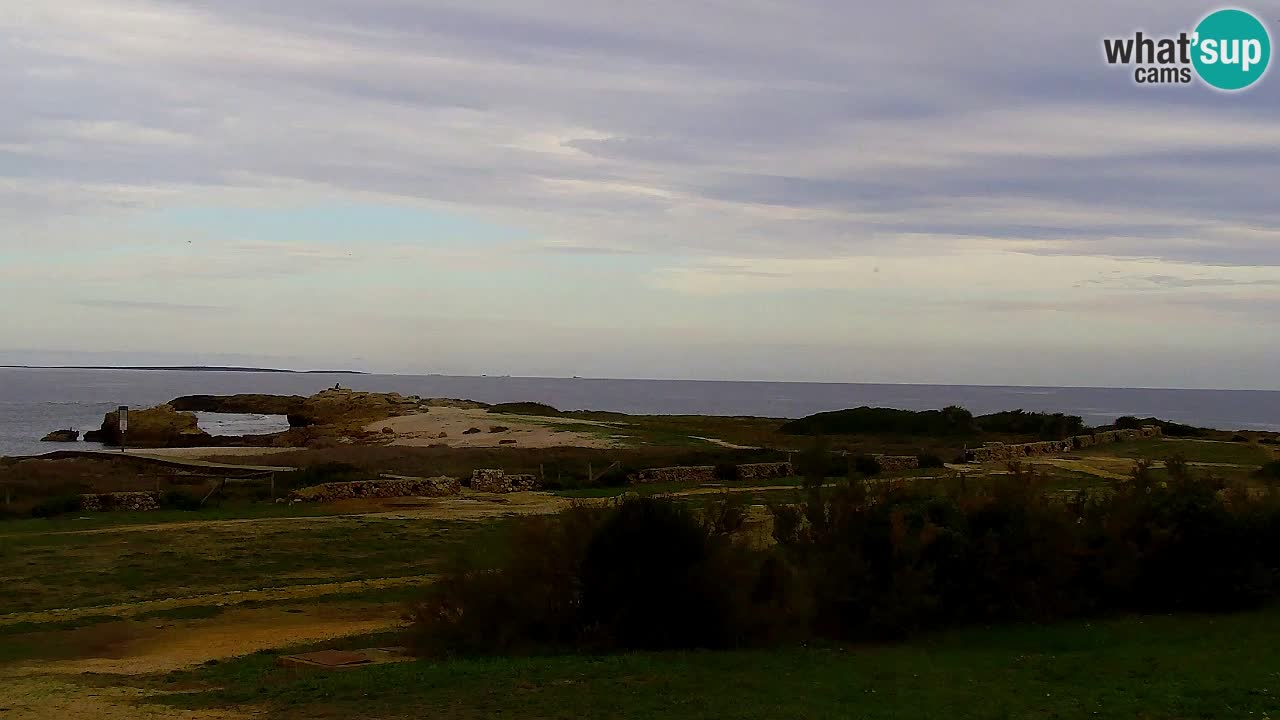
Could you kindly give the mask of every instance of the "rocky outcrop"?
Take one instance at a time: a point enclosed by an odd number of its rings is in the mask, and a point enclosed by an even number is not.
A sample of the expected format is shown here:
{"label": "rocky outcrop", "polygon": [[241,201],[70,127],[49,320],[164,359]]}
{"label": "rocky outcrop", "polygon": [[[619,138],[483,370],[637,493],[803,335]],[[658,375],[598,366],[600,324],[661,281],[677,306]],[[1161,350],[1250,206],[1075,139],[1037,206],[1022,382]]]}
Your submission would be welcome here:
{"label": "rocky outcrop", "polygon": [[44,442],[74,442],[78,441],[80,433],[76,430],[68,429],[66,430],[56,430],[49,433],[41,439]]}
{"label": "rocky outcrop", "polygon": [[470,483],[471,489],[476,492],[505,493],[537,490],[541,487],[536,476],[528,474],[505,474],[503,470],[487,469],[478,469],[473,471]]}
{"label": "rocky outcrop", "polygon": [[327,389],[304,400],[301,407],[290,413],[290,423],[295,426],[324,425],[362,426],[371,422],[397,416],[425,412],[427,407],[418,396],[403,396],[398,393],[382,393],[360,392],[347,389]]}
{"label": "rocky outcrop", "polygon": [[[193,413],[179,412],[170,405],[165,404],[150,409],[130,410],[128,417],[128,426],[124,439],[130,447],[187,447],[208,444],[211,436],[199,428],[197,418]],[[118,411],[107,412],[100,430],[86,433],[85,439],[116,446],[121,445]]]}
{"label": "rocky outcrop", "polygon": [[168,403],[178,411],[285,415],[292,415],[302,410],[307,399],[298,395],[288,396],[261,394],[237,394],[224,396],[208,395],[192,395],[176,398]]}
{"label": "rocky outcrop", "polygon": [[1125,429],[1104,431],[1091,434],[1074,436],[1065,440],[1015,444],[987,443],[982,447],[965,450],[965,462],[977,463],[992,462],[1012,462],[1023,458],[1068,453],[1074,450],[1105,444],[1160,437],[1162,433],[1161,427],[1152,425],[1134,429]]}
{"label": "rocky outcrop", "polygon": [[301,502],[328,502],[345,499],[361,498],[416,497],[441,497],[457,495],[461,492],[461,483],[457,478],[442,476],[429,478],[384,478],[376,480],[328,483],[302,488],[291,493],[290,499]]}
{"label": "rocky outcrop", "polygon": [[119,511],[132,512],[157,510],[160,506],[158,494],[153,492],[118,492],[113,493],[81,495],[81,510],[86,512],[109,511]]}

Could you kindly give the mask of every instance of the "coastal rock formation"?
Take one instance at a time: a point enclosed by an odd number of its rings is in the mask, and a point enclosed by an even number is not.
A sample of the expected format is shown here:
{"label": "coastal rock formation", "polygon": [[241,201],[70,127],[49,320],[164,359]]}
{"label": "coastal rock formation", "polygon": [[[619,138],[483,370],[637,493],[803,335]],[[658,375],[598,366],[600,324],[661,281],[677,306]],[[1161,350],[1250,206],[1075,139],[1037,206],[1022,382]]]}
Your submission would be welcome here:
{"label": "coastal rock formation", "polygon": [[109,511],[121,511],[132,512],[157,510],[160,506],[158,494],[153,492],[118,492],[113,493],[81,495],[81,510],[86,512]]}
{"label": "coastal rock formation", "polygon": [[1009,462],[1028,457],[1068,453],[1074,450],[1105,444],[1152,438],[1163,436],[1160,426],[1148,425],[1135,429],[1125,429],[1104,431],[1091,434],[1074,436],[1065,440],[1015,444],[987,443],[982,447],[965,450],[965,462],[977,463],[990,462]]}
{"label": "coastal rock formation", "polygon": [[192,395],[176,398],[168,403],[179,411],[284,415],[298,414],[303,408],[307,398],[300,396],[284,396],[264,394],[237,394],[224,396],[206,395]]}
{"label": "coastal rock formation", "polygon": [[[209,443],[211,436],[199,428],[196,416],[188,412],[178,412],[171,405],[165,404],[153,408],[130,411],[125,439],[128,445],[134,447],[182,447],[199,446]],[[99,430],[86,433],[85,439],[117,446],[121,444],[118,411],[107,413]]]}
{"label": "coastal rock formation", "polygon": [[328,425],[339,425],[351,427],[359,427],[371,422],[401,415],[424,412],[426,407],[421,399],[415,396],[406,397],[396,393],[380,393],[360,392],[342,388],[325,390],[303,400],[301,407],[289,413],[291,426]]}
{"label": "coastal rock formation", "polygon": [[209,395],[192,395],[176,398],[169,404],[179,411],[267,414],[287,416],[292,427],[307,427],[317,425],[362,425],[374,421],[407,414],[427,412],[430,407],[457,406],[471,407],[484,405],[473,401],[440,399],[423,399],[417,396],[404,396],[398,393],[381,393],[357,391],[345,388],[329,388],[308,397],[293,395],[288,396],[261,394]]}
{"label": "coastal rock formation", "polygon": [[49,433],[41,439],[44,442],[74,442],[78,441],[80,433],[76,430],[68,429],[66,430],[56,430]]}
{"label": "coastal rock formation", "polygon": [[505,493],[536,490],[540,488],[540,483],[534,475],[526,474],[520,474],[506,475],[503,470],[487,469],[478,469],[473,471],[470,483],[471,489],[476,492]]}
{"label": "coastal rock formation", "polygon": [[368,481],[357,481],[328,483],[302,488],[290,494],[292,500],[303,502],[328,502],[337,500],[357,498],[420,497],[443,497],[461,494],[461,482],[456,478],[445,476],[427,478],[394,477]]}

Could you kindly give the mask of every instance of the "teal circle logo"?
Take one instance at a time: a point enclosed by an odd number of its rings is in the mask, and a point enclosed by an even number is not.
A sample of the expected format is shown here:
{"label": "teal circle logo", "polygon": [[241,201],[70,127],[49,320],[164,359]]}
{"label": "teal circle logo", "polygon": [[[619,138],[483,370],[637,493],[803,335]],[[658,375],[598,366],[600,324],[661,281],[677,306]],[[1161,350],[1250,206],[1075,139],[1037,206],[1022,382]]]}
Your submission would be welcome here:
{"label": "teal circle logo", "polygon": [[1212,87],[1226,91],[1241,90],[1257,82],[1266,72],[1271,55],[1271,40],[1266,27],[1251,13],[1237,9],[1224,9],[1213,12],[1202,19],[1195,29],[1193,57],[1193,64],[1200,78]]}

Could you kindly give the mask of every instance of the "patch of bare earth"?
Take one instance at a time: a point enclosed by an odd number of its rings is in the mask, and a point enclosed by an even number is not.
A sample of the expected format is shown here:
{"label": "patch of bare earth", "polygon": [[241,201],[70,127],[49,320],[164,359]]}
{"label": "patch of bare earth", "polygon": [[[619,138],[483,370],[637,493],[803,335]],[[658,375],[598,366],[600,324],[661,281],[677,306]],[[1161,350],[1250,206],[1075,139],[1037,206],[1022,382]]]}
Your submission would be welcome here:
{"label": "patch of bare earth", "polygon": [[[427,412],[390,418],[365,425],[364,430],[391,436],[390,445],[410,447],[426,447],[434,445],[446,445],[450,447],[497,447],[508,443],[521,448],[573,447],[596,448],[615,448],[623,445],[620,439],[608,437],[602,430],[613,426],[595,421],[553,417],[539,418],[490,413],[481,409],[438,407]],[[566,430],[563,426],[582,425],[583,431]],[[495,428],[505,428],[497,432],[490,432]],[[474,428],[481,432],[467,433]]]}
{"label": "patch of bare earth", "polygon": [[86,674],[131,675],[167,672],[208,662],[247,655],[257,651],[393,629],[402,624],[395,606],[317,606],[303,610],[279,608],[235,609],[213,618],[201,620],[129,622],[69,631],[83,647],[76,659],[28,662],[0,669],[0,713],[7,719],[36,720],[126,719],[177,718],[184,720],[237,720],[259,714],[252,709],[186,711],[153,702],[164,692],[82,681]]}

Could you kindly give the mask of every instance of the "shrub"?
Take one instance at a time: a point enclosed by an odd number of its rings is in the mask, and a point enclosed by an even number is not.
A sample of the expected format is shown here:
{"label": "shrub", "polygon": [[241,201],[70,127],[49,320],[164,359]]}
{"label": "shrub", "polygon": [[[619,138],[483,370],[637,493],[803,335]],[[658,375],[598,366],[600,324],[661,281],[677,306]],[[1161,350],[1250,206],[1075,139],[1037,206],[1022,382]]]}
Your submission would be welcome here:
{"label": "shrub", "polygon": [[64,495],[55,497],[43,499],[36,503],[31,510],[31,516],[37,518],[47,518],[80,511],[82,506],[82,501],[80,495]]}
{"label": "shrub", "polygon": [[945,462],[937,454],[923,453],[917,455],[918,465],[921,468],[940,468],[945,467]]}
{"label": "shrub", "polygon": [[882,467],[880,463],[875,457],[868,455],[858,455],[853,458],[851,465],[854,472],[864,476],[874,476],[880,474]]}
{"label": "shrub", "polygon": [[722,482],[737,482],[740,478],[740,472],[737,464],[733,463],[717,463],[714,467],[714,476],[717,481]]}
{"label": "shrub", "polygon": [[1270,481],[1276,481],[1280,482],[1280,460],[1274,460],[1263,465],[1257,472],[1258,477]]}
{"label": "shrub", "polygon": [[779,428],[782,433],[802,435],[851,434],[861,433],[872,434],[951,435],[972,433],[976,430],[971,412],[960,407],[950,406],[941,410],[913,411],[884,408],[861,407],[852,409],[819,413],[786,423]]}
{"label": "shrub", "polygon": [[172,489],[164,491],[160,498],[160,506],[167,509],[190,511],[199,510],[202,506],[200,497],[186,490],[178,489]]}
{"label": "shrub", "polygon": [[1046,493],[1042,477],[1015,465],[1008,476],[981,482],[852,482],[826,494],[811,493],[802,508],[775,507],[775,535],[813,598],[812,632],[825,638],[858,639],[897,637],[921,628],[1001,620],[1043,620],[1104,611],[1219,610],[1253,606],[1280,593],[1280,492],[1251,492],[1211,477],[1195,477],[1182,459],[1167,460],[1167,480],[1160,480],[1147,463],[1135,468],[1133,479],[1104,494],[1077,493],[1063,498]]}
{"label": "shrub", "polygon": [[1081,417],[1059,413],[1051,413],[1029,412],[1019,409],[978,416],[974,421],[985,432],[1034,435],[1044,440],[1059,440],[1084,432],[1084,424]]}
{"label": "shrub", "polygon": [[665,499],[627,498],[613,507],[577,507],[553,517],[524,519],[517,524],[505,546],[506,556],[495,568],[475,569],[461,565],[448,572],[410,612],[413,646],[423,654],[505,653],[543,649],[651,649],[737,646],[780,636],[788,619],[790,576],[786,567],[762,554],[746,550],[715,529],[717,524],[732,524],[727,507],[708,518],[696,516],[686,507]]}
{"label": "shrub", "polygon": [[1238,434],[1234,434],[1231,439],[1234,442],[1244,442],[1246,443],[1251,441],[1248,437]]}
{"label": "shrub", "polygon": [[1115,421],[1112,427],[1119,429],[1138,429],[1145,425],[1152,425],[1161,427],[1164,435],[1172,437],[1196,437],[1206,435],[1205,429],[1152,417],[1139,419],[1133,416],[1121,416]]}
{"label": "shrub", "polygon": [[306,467],[295,472],[280,474],[277,478],[286,489],[295,489],[333,482],[359,481],[376,479],[376,474],[351,464],[340,462],[326,462]]}
{"label": "shrub", "polygon": [[496,404],[488,408],[488,413],[495,413],[544,416],[557,416],[564,413],[554,407],[543,403],[533,402],[511,402]]}

